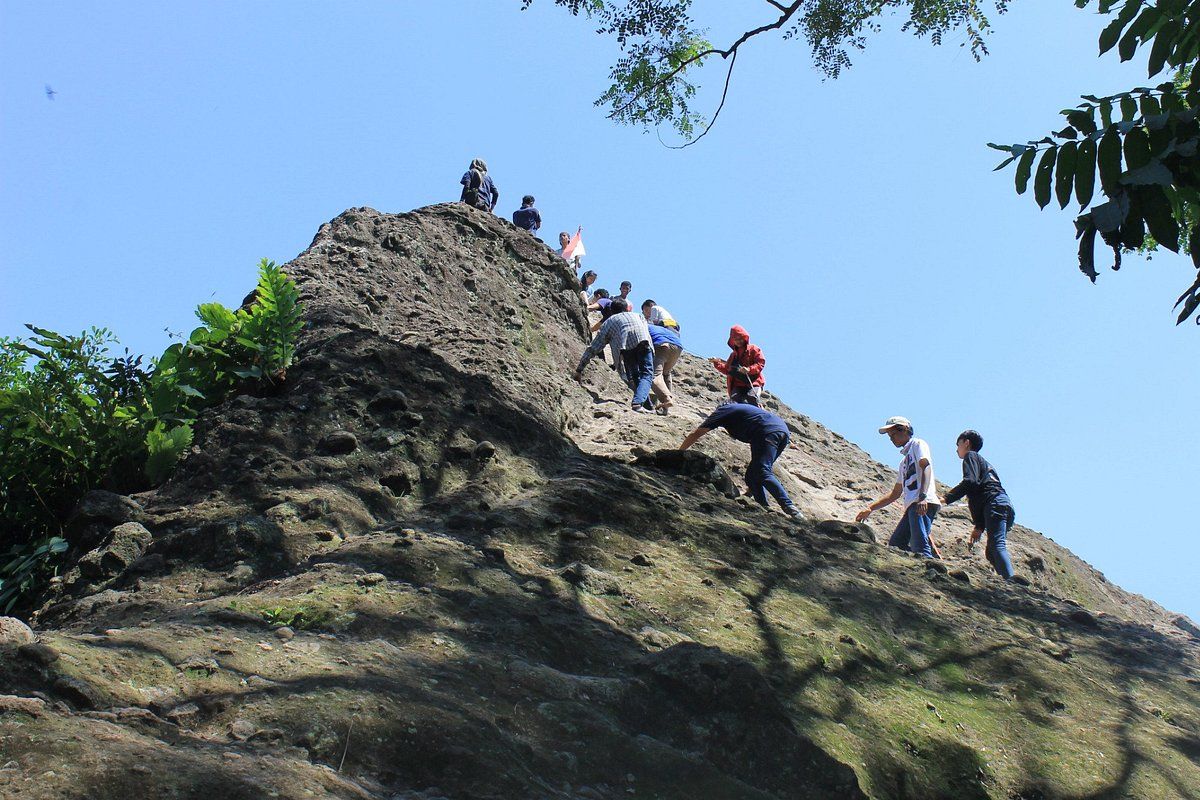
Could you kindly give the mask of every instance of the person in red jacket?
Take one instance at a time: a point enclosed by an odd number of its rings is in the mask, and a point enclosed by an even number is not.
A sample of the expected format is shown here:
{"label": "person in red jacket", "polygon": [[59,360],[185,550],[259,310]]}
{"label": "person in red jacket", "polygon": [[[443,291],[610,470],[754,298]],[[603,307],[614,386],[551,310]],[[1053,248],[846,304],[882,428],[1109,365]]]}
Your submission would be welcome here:
{"label": "person in red jacket", "polygon": [[762,372],[765,366],[765,358],[759,346],[751,344],[748,332],[742,326],[736,325],[731,328],[728,344],[733,351],[725,361],[714,357],[709,360],[716,369],[727,377],[727,390],[731,402],[759,405],[759,400],[765,381]]}

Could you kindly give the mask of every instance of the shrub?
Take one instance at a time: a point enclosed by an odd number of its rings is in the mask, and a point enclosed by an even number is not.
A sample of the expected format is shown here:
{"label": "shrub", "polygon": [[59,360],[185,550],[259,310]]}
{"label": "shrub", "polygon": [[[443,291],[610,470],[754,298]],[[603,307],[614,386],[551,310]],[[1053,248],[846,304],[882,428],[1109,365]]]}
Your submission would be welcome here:
{"label": "shrub", "polygon": [[85,492],[99,487],[127,494],[165,481],[192,442],[192,426],[201,411],[237,393],[283,380],[294,358],[302,311],[295,285],[276,264],[265,259],[259,264],[259,279],[252,303],[234,312],[218,303],[202,303],[195,312],[202,323],[184,342],[172,343],[147,371],[140,356],[113,356],[108,349],[118,341],[107,329],[95,328],[74,337],[31,326],[28,340],[0,338],[0,546],[10,548],[0,558],[0,607],[9,608],[40,581],[53,557],[66,551],[71,543],[62,538],[62,524]]}

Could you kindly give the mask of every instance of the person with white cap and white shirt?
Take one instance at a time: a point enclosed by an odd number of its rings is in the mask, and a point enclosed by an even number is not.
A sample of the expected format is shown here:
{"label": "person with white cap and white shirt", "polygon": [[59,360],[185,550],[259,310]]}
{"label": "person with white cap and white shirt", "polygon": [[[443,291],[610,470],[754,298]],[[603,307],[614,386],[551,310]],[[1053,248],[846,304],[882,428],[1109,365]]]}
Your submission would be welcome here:
{"label": "person with white cap and white shirt", "polygon": [[856,515],[856,521],[863,522],[874,512],[903,497],[905,507],[904,515],[887,544],[914,553],[924,558],[935,558],[931,534],[932,523],[941,505],[937,495],[930,448],[924,440],[914,437],[912,423],[904,417],[895,416],[888,419],[878,432],[887,435],[892,443],[901,450],[902,458],[897,481],[888,494],[872,503]]}

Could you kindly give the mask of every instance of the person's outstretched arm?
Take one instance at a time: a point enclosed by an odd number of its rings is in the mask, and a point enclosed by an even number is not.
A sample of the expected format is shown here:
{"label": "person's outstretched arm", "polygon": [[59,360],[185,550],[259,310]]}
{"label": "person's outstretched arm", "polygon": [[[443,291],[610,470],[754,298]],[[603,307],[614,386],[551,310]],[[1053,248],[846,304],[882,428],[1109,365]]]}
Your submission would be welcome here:
{"label": "person's outstretched arm", "polygon": [[898,482],[893,485],[892,489],[888,494],[872,503],[865,509],[861,510],[856,516],[856,522],[863,522],[875,511],[887,506],[900,497],[902,493],[902,485]]}
{"label": "person's outstretched arm", "polygon": [[700,426],[693,430],[682,442],[678,449],[681,450],[687,450],[698,441],[706,435],[711,432],[712,429]]}
{"label": "person's outstretched arm", "polygon": [[962,462],[963,476],[962,481],[945,495],[944,500],[947,505],[955,502],[973,490],[981,486],[984,478],[981,459],[974,451],[969,451]]}

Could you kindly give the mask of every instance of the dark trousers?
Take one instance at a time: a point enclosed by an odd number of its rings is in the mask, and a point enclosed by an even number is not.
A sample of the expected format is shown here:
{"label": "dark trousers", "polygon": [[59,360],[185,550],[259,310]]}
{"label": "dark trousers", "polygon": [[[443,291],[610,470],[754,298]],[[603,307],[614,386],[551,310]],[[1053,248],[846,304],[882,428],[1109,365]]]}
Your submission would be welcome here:
{"label": "dark trousers", "polygon": [[621,350],[621,356],[627,382],[634,391],[634,395],[631,402],[632,406],[641,406],[648,400],[654,376],[654,364],[653,351],[648,341],[631,350]]}
{"label": "dark trousers", "polygon": [[791,436],[785,432],[769,432],[751,443],[751,459],[745,475],[746,482],[753,498],[764,507],[768,507],[767,492],[771,494],[786,512],[795,508],[785,489],[773,473],[773,464],[788,445]]}

